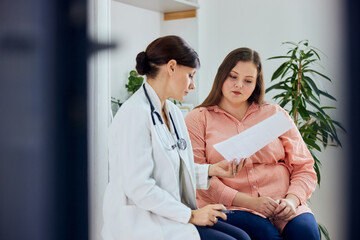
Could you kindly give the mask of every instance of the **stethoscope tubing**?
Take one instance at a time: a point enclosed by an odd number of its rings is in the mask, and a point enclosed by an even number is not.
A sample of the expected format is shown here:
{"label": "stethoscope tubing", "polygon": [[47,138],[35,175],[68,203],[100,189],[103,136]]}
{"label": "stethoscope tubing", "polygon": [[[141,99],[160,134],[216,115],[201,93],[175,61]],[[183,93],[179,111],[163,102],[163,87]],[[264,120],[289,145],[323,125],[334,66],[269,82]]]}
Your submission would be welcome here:
{"label": "stethoscope tubing", "polygon": [[[180,150],[185,150],[187,146],[186,141],[182,138],[180,138],[177,130],[173,119],[171,114],[169,111],[169,116],[173,126],[177,139],[177,141],[176,146],[171,145],[171,149],[173,149],[177,146]],[[145,95],[150,105],[151,112],[151,116],[152,120],[154,126],[156,126],[156,122],[154,117],[154,113],[156,115],[161,124],[165,124],[164,123],[160,115],[155,109],[155,108],[152,103],[146,89],[145,84],[143,84],[143,87]]]}

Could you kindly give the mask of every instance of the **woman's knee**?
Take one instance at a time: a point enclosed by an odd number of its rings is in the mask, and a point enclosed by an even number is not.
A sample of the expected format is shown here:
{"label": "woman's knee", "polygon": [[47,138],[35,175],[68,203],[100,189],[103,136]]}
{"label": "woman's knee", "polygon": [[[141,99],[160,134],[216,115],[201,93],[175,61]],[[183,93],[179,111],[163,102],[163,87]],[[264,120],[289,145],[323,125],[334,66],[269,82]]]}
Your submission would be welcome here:
{"label": "woman's knee", "polygon": [[283,231],[283,236],[285,240],[295,240],[299,239],[316,240],[320,240],[319,232],[316,221],[314,217],[311,213],[304,213],[294,218],[294,219],[288,222]]}
{"label": "woman's knee", "polygon": [[196,226],[200,236],[200,239],[209,240],[235,240],[237,239],[233,237],[226,234],[222,232],[217,230],[210,227],[202,227]]}
{"label": "woman's knee", "polygon": [[250,236],[243,230],[242,229],[235,226],[227,223],[223,221],[219,221],[212,227],[215,229],[231,236],[238,240],[251,240]]}
{"label": "woman's knee", "polygon": [[242,229],[254,240],[269,240],[269,239],[273,240],[277,239],[282,240],[281,236],[279,232],[273,224],[267,219],[261,217],[252,213],[243,211],[235,211],[235,213],[228,216],[227,222]]}
{"label": "woman's knee", "polygon": [[246,229],[244,229],[249,234],[252,240],[282,240],[281,234],[279,232],[275,226],[267,219],[262,218],[258,218],[257,221],[252,221],[251,226]]}
{"label": "woman's knee", "polygon": [[279,232],[274,225],[270,223],[271,224],[262,225],[262,226],[257,233],[256,239],[263,240],[278,240],[282,239],[280,234]]}

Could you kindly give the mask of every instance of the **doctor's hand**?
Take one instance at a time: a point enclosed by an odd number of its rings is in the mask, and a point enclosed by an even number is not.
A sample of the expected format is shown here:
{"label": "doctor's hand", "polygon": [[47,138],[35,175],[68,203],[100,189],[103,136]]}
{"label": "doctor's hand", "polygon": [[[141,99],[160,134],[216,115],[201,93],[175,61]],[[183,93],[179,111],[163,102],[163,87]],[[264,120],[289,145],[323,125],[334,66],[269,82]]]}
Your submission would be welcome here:
{"label": "doctor's hand", "polygon": [[239,164],[237,164],[236,159],[232,159],[234,160],[231,162],[226,161],[228,160],[223,160],[215,164],[210,165],[209,170],[209,176],[229,177],[230,178],[235,177],[236,175],[242,168],[245,164],[245,159],[240,159]]}
{"label": "doctor's hand", "polygon": [[212,226],[218,221],[217,217],[220,217],[226,221],[227,217],[225,213],[219,211],[217,211],[221,209],[225,210],[226,208],[221,204],[211,204],[196,210],[192,210],[191,213],[191,217],[189,221],[189,223],[191,223],[198,226]]}

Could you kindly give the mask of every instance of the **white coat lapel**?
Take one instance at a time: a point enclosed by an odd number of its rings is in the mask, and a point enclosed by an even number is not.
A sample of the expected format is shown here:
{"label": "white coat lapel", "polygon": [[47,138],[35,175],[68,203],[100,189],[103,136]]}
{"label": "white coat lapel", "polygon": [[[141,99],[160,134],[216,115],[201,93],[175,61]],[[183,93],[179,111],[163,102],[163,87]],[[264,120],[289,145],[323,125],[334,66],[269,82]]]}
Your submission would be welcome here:
{"label": "white coat lapel", "polygon": [[[180,150],[176,147],[175,149],[169,151],[169,149],[166,150],[166,155],[169,161],[172,161],[173,154],[179,154],[180,158],[180,178],[182,189],[180,190],[185,204],[193,209],[197,209],[195,184],[196,179],[193,179],[192,174],[190,161],[188,151],[192,150],[190,145],[184,150]],[[176,143],[177,138],[175,132],[175,126],[180,138],[182,137],[182,132],[187,130],[182,129],[178,121],[178,115],[165,101],[165,112],[170,123],[171,132],[169,132],[165,124],[161,124],[156,118],[155,120],[159,128],[164,131],[159,131],[159,137],[164,139],[160,139],[161,143],[159,144],[167,144],[166,148],[171,148],[172,145]],[[144,84],[150,99],[155,109],[159,113],[161,113],[161,102],[153,88],[149,84],[145,82]],[[169,113],[172,115],[174,123],[171,121]],[[189,139],[186,143],[189,144]]]}

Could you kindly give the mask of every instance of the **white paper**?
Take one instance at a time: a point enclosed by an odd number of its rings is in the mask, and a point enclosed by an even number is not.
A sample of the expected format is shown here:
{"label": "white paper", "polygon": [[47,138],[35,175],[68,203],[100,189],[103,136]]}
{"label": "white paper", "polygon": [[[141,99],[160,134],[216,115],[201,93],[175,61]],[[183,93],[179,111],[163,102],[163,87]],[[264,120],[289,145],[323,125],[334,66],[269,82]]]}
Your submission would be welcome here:
{"label": "white paper", "polygon": [[292,125],[288,118],[282,112],[278,112],[273,115],[259,123],[247,129],[239,134],[232,137],[222,142],[215,144],[214,147],[224,158],[230,162],[234,159],[238,160],[242,158],[248,158],[255,153],[275,139],[290,129]]}

